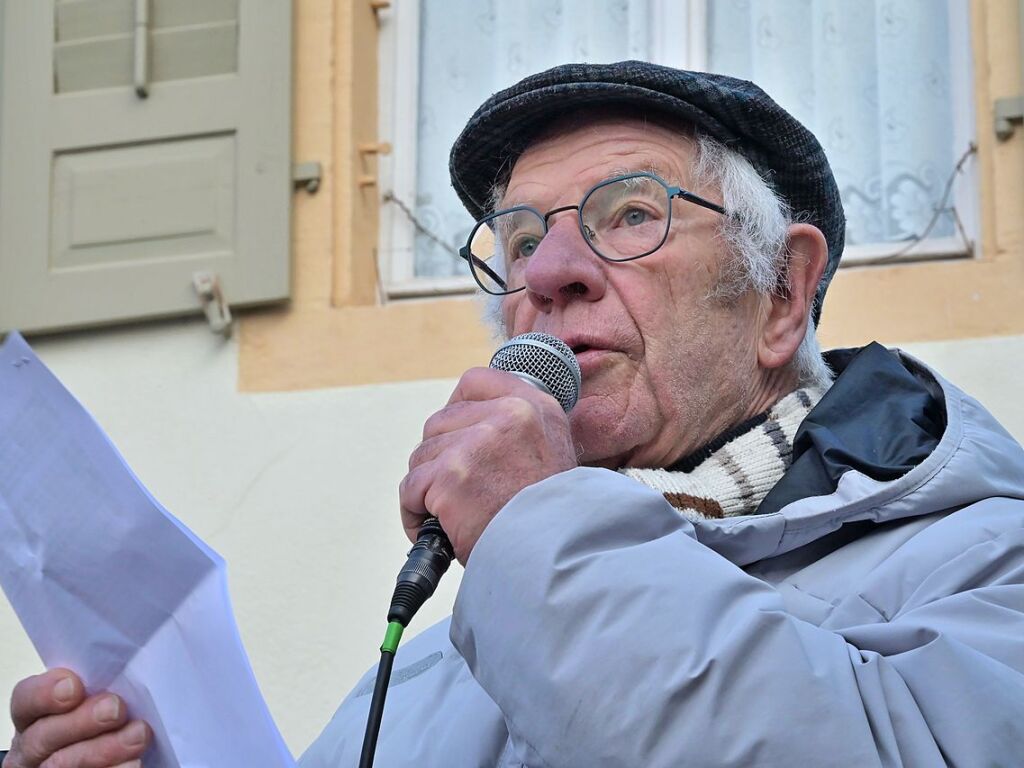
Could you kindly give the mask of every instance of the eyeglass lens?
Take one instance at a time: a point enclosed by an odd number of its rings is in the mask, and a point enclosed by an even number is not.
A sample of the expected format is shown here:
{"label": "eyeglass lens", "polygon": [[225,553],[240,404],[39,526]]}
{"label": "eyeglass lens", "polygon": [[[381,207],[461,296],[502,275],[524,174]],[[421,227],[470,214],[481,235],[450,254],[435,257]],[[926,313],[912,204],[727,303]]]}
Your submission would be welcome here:
{"label": "eyeglass lens", "polygon": [[[599,184],[588,193],[581,206],[579,215],[583,225],[584,236],[594,251],[606,260],[621,261],[646,255],[659,247],[666,237],[670,220],[670,200],[667,189],[657,180],[648,176],[633,176]],[[502,213],[477,226],[469,245],[470,262],[477,280],[486,291],[499,294],[519,290],[525,283],[526,264],[546,234],[547,226],[542,215],[531,209],[518,209]]]}

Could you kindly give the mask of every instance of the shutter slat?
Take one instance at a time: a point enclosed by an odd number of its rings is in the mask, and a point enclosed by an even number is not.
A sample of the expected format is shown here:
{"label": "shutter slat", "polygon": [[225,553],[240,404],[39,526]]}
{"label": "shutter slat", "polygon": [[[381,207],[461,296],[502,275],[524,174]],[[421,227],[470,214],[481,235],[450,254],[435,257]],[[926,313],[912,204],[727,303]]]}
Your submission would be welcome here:
{"label": "shutter slat", "polygon": [[151,40],[152,57],[151,62],[151,81],[156,82],[231,73],[237,71],[238,32],[236,23],[228,22],[152,32]]}
{"label": "shutter slat", "polygon": [[237,22],[239,17],[237,0],[151,0],[152,30],[216,22]]}
{"label": "shutter slat", "polygon": [[56,41],[60,42],[131,33],[134,21],[134,6],[132,0],[62,0],[56,6]]}
{"label": "shutter slat", "polygon": [[[134,0],[60,0],[56,7],[56,42],[63,42],[104,36],[131,33],[134,23]],[[239,17],[237,0],[151,0],[151,18],[150,27],[152,31],[213,23],[237,22]]]}
{"label": "shutter slat", "polygon": [[[151,34],[150,82],[158,82],[231,73],[237,71],[238,31],[236,22],[219,22],[155,31]],[[106,36],[58,43],[54,46],[55,90],[59,93],[132,85],[134,39],[131,34]]]}
{"label": "shutter slat", "polygon": [[130,85],[132,80],[133,40],[131,35],[99,37],[80,41],[57,43],[54,50],[55,92],[62,93]]}

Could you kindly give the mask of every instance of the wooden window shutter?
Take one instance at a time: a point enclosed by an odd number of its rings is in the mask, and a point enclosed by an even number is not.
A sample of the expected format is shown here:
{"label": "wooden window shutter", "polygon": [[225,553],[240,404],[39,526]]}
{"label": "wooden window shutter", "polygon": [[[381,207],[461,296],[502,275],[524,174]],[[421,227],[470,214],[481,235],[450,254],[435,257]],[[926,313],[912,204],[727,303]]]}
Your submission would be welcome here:
{"label": "wooden window shutter", "polygon": [[0,329],[46,330],[200,311],[192,276],[200,270],[216,274],[231,305],[283,300],[289,293],[291,2],[278,0],[34,0],[0,3],[0,267]]}

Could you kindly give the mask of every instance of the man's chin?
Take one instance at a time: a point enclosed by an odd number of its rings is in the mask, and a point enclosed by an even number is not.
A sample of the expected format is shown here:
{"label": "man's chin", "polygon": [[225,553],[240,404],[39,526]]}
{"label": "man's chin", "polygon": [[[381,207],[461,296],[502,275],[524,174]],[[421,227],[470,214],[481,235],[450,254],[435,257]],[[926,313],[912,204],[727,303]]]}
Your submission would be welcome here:
{"label": "man's chin", "polygon": [[623,445],[621,430],[621,416],[614,420],[609,420],[607,411],[607,402],[592,398],[584,398],[577,405],[571,415],[572,432],[578,455],[580,465],[615,469],[621,466],[629,452],[629,447]]}

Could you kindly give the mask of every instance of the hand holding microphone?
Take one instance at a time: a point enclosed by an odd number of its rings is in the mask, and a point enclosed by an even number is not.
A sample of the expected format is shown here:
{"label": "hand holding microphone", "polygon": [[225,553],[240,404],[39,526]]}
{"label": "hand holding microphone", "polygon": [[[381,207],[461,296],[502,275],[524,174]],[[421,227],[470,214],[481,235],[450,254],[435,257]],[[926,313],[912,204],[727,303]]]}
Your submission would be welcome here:
{"label": "hand holding microphone", "polygon": [[[410,456],[409,471],[399,487],[405,533],[415,542],[426,519],[436,516],[458,558],[464,565],[487,524],[513,496],[528,485],[578,465],[566,414],[579,397],[581,371],[570,349],[559,338],[535,332],[516,337],[498,348],[488,368],[471,369],[462,376],[447,405],[428,419],[424,427],[423,439]],[[447,563],[435,574],[421,573],[412,556],[406,570],[431,592]],[[430,559],[439,545],[436,527],[427,529],[420,552],[412,552]]]}
{"label": "hand holding microphone", "polygon": [[359,768],[372,768],[394,658],[405,626],[433,591],[455,556],[465,565],[482,532],[497,513],[520,489],[578,464],[566,413],[577,403],[581,384],[580,368],[570,348],[559,339],[539,332],[518,336],[501,346],[492,358],[490,368],[474,368],[463,375],[447,405],[426,421],[422,440],[410,457],[409,471],[399,487],[403,524],[414,545],[398,577],[388,614],[388,626],[369,709]]}

